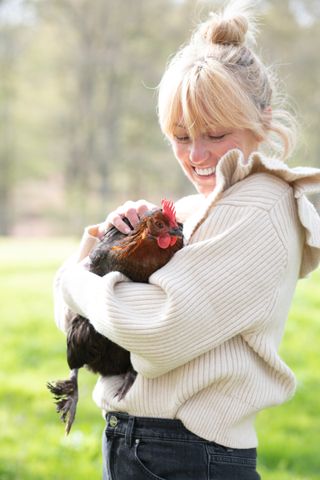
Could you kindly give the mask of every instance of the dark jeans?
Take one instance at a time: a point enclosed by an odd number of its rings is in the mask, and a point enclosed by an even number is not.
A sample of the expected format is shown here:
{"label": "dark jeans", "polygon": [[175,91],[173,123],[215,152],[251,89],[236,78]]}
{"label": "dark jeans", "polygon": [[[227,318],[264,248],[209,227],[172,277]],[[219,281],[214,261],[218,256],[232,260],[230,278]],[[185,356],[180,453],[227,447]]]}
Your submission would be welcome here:
{"label": "dark jeans", "polygon": [[235,449],[222,446],[213,442],[207,441],[187,430],[179,420],[138,417],[131,416],[125,413],[112,412],[107,414],[107,425],[103,435],[103,480],[254,480],[258,480],[261,478],[256,471],[256,449]]}

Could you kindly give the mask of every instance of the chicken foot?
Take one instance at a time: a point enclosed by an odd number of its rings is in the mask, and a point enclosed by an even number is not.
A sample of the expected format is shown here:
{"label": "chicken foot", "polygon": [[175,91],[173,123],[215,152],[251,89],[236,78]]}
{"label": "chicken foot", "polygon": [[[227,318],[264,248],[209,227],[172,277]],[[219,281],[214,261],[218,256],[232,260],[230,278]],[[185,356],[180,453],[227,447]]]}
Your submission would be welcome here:
{"label": "chicken foot", "polygon": [[65,432],[67,436],[68,435],[74,421],[78,399],[78,369],[72,369],[68,380],[59,380],[51,383],[49,382],[47,383],[47,387],[51,392],[54,396],[54,400],[56,405],[57,412],[62,415],[60,415],[61,420],[66,424]]}

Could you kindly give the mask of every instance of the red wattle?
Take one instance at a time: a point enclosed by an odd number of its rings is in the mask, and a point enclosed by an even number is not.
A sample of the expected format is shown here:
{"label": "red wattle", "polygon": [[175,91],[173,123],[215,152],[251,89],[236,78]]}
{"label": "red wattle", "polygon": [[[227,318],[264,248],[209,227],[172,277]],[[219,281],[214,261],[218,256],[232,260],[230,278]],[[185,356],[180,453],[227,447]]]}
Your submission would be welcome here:
{"label": "red wattle", "polygon": [[169,234],[166,234],[166,235],[158,237],[157,240],[158,246],[163,249],[165,249],[169,247],[171,243],[171,238]]}
{"label": "red wattle", "polygon": [[177,238],[178,237],[174,236],[172,238],[171,236],[170,246],[174,246],[176,244]]}

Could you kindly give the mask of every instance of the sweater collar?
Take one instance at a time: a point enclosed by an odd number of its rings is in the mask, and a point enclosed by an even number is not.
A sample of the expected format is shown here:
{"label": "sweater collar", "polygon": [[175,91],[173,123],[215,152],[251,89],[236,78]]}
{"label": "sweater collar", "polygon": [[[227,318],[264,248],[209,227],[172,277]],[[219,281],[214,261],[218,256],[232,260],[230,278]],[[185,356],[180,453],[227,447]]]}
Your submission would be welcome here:
{"label": "sweater collar", "polygon": [[220,160],[216,169],[216,186],[212,192],[206,197],[201,197],[200,206],[196,213],[187,221],[184,230],[186,239],[188,243],[195,232],[207,217],[210,211],[223,195],[225,191],[248,176],[259,172],[272,174],[292,185],[294,196],[296,200],[298,214],[301,224],[305,231],[305,240],[304,251],[300,275],[305,276],[319,265],[320,261],[320,217],[312,203],[307,199],[306,194],[311,194],[320,192],[320,169],[309,167],[297,167],[291,168],[281,160],[273,157],[266,157],[259,152],[253,152],[246,162],[241,151],[237,149],[233,149],[226,153]]}

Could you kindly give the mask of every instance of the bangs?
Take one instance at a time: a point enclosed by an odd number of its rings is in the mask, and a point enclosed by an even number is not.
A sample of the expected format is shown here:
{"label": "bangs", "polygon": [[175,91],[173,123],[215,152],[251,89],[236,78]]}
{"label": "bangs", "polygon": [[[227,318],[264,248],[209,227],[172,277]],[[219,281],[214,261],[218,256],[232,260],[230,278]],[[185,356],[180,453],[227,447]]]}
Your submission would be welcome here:
{"label": "bangs", "polygon": [[[187,130],[189,135],[194,138],[204,132],[210,130],[214,131],[226,128],[248,128],[255,131],[260,130],[259,113],[251,100],[243,94],[243,90],[239,86],[239,81],[235,82],[231,75],[214,62],[214,69],[209,67],[206,61],[197,63],[181,75],[164,75],[159,90],[159,103],[158,114],[161,128],[165,135],[172,137],[178,124]],[[254,126],[252,119],[257,118]]]}

